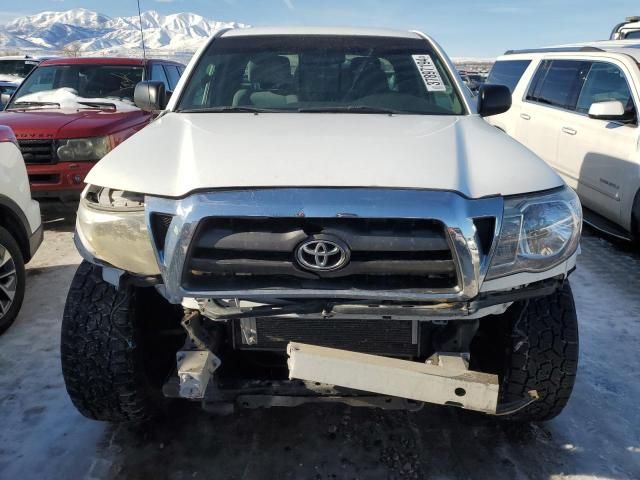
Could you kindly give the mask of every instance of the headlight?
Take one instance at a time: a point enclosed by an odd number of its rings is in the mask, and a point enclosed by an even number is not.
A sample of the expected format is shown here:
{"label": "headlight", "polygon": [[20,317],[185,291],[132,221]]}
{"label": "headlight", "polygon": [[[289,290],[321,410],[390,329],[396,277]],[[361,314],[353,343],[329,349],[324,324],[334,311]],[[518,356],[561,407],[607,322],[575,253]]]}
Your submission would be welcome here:
{"label": "headlight", "polygon": [[109,135],[103,137],[99,137],[59,140],[57,143],[57,156],[60,161],[97,161],[104,157],[113,147]]}
{"label": "headlight", "polygon": [[146,223],[143,195],[89,185],[83,193],[77,214],[76,233],[82,245],[89,254],[97,259],[115,267],[140,275],[156,275],[160,273]]}
{"label": "headlight", "polygon": [[130,211],[137,210],[144,211],[144,195],[138,193],[128,192],[120,190],[100,187],[91,185],[86,188],[83,196],[91,207],[95,208],[115,211],[120,210]]}
{"label": "headlight", "polygon": [[582,210],[577,196],[572,189],[566,187],[561,190],[550,193],[506,199],[500,236],[490,264],[487,279],[492,279],[519,272],[538,272],[547,270],[563,262],[573,255],[578,247],[582,225]]}

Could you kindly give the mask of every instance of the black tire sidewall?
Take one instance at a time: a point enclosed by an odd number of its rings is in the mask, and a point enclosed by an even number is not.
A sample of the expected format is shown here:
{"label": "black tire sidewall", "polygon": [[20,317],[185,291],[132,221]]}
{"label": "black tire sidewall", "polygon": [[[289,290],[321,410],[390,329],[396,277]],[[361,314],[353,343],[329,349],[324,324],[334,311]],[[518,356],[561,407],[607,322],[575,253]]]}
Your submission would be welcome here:
{"label": "black tire sidewall", "polygon": [[[570,285],[567,281],[559,290],[549,296],[531,299],[523,303],[514,313],[510,327],[506,333],[507,354],[505,360],[504,374],[501,384],[501,401],[517,401],[527,397],[528,391],[535,390],[541,395],[536,402],[513,414],[501,417],[506,420],[525,421],[546,421],[555,417],[564,409],[572,392],[577,372],[579,349],[578,325],[575,305]],[[549,348],[543,345],[542,336],[549,332],[553,332]],[[555,382],[553,378],[555,370],[561,379]],[[562,346],[562,353],[558,352],[558,345]]]}
{"label": "black tire sidewall", "polygon": [[14,237],[4,228],[0,226],[0,244],[7,248],[14,261],[16,269],[17,283],[15,296],[12,304],[8,311],[0,320],[0,334],[4,333],[15,321],[19,313],[24,299],[26,288],[26,274],[23,256],[21,251]]}
{"label": "black tire sidewall", "polygon": [[168,402],[162,394],[162,385],[150,381],[148,374],[148,362],[153,360],[145,348],[144,327],[140,315],[147,315],[138,305],[138,290],[130,286],[122,286],[118,289],[103,280],[101,268],[82,261],[72,281],[64,312],[61,333],[61,359],[63,375],[69,396],[76,407],[86,418],[117,423],[141,423],[164,414]]}

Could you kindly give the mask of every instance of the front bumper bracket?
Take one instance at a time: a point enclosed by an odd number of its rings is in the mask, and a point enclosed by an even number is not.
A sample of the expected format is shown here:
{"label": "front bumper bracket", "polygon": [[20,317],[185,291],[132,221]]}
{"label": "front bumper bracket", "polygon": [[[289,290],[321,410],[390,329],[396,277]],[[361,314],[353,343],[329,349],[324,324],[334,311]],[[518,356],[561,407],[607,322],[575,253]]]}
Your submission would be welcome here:
{"label": "front bumper bracket", "polygon": [[408,399],[416,401],[459,407],[496,415],[498,404],[499,383],[497,375],[471,371],[464,360],[457,355],[440,354],[432,359],[432,363],[420,363],[292,342],[287,347],[290,378],[325,383],[347,388]]}

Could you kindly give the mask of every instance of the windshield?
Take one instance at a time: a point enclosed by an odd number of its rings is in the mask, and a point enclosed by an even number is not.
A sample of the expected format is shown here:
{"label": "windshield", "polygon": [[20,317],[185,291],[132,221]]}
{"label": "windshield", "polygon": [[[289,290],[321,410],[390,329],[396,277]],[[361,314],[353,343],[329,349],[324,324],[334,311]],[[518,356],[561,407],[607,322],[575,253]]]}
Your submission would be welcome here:
{"label": "windshield", "polygon": [[441,60],[424,39],[353,36],[293,35],[271,35],[221,38],[214,41],[199,60],[178,102],[177,110],[186,112],[227,111],[311,112],[394,113],[438,115],[460,115],[464,113],[463,104]]}
{"label": "windshield", "polygon": [[51,100],[56,101],[59,91],[82,98],[124,100],[132,103],[135,85],[143,79],[143,68],[139,66],[127,66],[78,64],[76,65],[63,65],[41,66],[24,81],[14,96],[8,108],[14,107],[21,102],[26,103],[27,101],[33,104],[33,100],[48,100],[46,93],[50,92]]}
{"label": "windshield", "polygon": [[37,64],[38,62],[31,60],[26,60],[0,60],[0,77],[5,76],[13,76],[22,78],[26,77]]}

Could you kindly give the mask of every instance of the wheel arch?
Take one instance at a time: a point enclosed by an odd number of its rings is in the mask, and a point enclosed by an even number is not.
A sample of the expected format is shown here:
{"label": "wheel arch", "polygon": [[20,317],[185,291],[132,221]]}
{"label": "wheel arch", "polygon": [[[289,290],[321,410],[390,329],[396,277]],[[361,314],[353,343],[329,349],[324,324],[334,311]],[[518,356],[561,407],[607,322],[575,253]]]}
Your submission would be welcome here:
{"label": "wheel arch", "polygon": [[634,200],[631,206],[630,220],[631,233],[635,240],[640,240],[640,187],[638,187],[635,195]]}
{"label": "wheel arch", "polygon": [[20,248],[25,263],[31,259],[31,255],[29,243],[29,235],[25,225],[28,225],[26,218],[16,203],[6,196],[0,195],[0,225],[8,231],[16,240]]}

